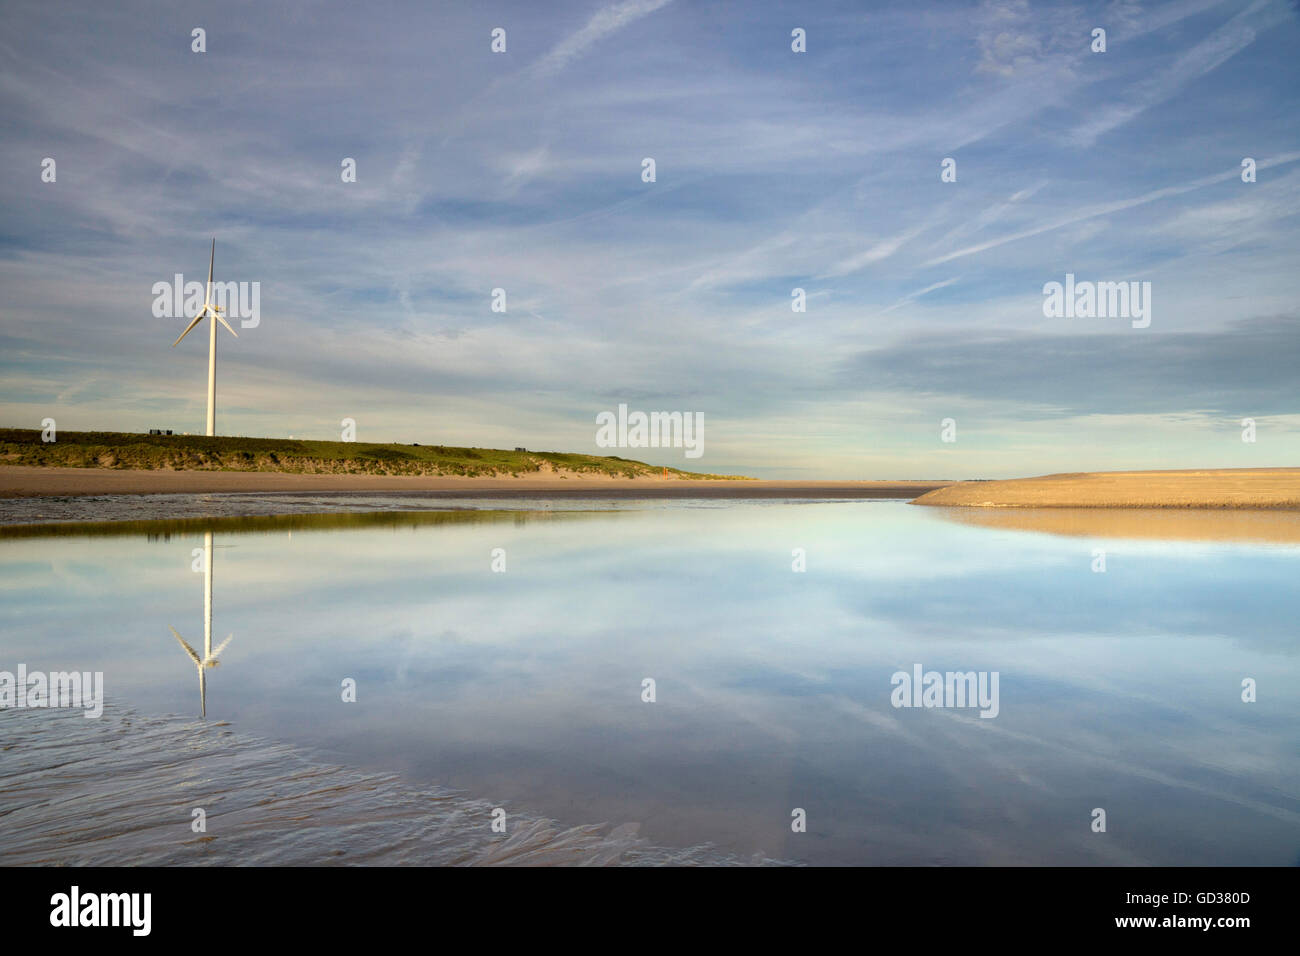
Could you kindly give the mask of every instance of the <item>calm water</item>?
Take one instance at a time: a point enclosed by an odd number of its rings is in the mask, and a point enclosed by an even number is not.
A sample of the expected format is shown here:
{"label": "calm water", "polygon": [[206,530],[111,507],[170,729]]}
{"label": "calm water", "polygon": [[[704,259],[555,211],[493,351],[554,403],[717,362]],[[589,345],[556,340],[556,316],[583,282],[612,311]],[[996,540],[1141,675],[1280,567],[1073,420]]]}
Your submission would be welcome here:
{"label": "calm water", "polygon": [[[437,825],[465,837],[454,849],[406,847],[400,862],[462,862],[527,829],[533,841],[568,840],[595,823],[659,848],[696,848],[679,860],[769,859],[834,864],[1295,864],[1300,858],[1300,674],[1296,651],[1298,544],[1057,534],[973,524],[900,502],[720,502],[621,503],[616,510],[505,512],[195,521],[108,535],[82,528],[58,537],[0,537],[0,669],[104,671],[109,702],[102,720],[33,711],[0,713],[0,785],[0,812],[28,829],[0,826],[0,859],[31,860],[32,835],[101,800],[104,833],[130,832],[121,859],[174,861],[175,831],[139,822],[219,787],[245,795],[207,852],[266,862],[266,848],[288,839],[258,816],[259,792],[299,793],[279,778],[305,760],[350,794],[322,812],[309,786],[297,798],[328,830],[278,859],[377,859],[393,833],[366,825],[378,785],[386,807],[438,815],[453,791],[466,803]],[[923,670],[999,673],[998,716],[986,720],[973,708],[894,708],[892,674]],[[197,668],[168,628],[203,655],[205,574],[191,568],[212,530],[213,646],[234,635],[206,676],[207,721],[201,723]],[[76,828],[53,828],[70,862],[95,858],[75,849]],[[488,809],[505,808],[512,834],[491,835]],[[230,760],[252,754],[225,774],[195,759]],[[65,805],[40,797],[47,784],[69,788]],[[1106,809],[1106,833],[1092,833],[1093,808]],[[1257,681],[1257,702],[1242,702],[1242,679]],[[791,832],[793,809],[806,811],[807,833]],[[356,703],[341,701],[343,679],[357,681]],[[1094,549],[1106,550],[1106,573],[1093,573]],[[794,548],[805,550],[807,571],[792,572]],[[505,572],[493,572],[493,549],[504,549]],[[655,702],[642,701],[644,679],[654,679]]]}

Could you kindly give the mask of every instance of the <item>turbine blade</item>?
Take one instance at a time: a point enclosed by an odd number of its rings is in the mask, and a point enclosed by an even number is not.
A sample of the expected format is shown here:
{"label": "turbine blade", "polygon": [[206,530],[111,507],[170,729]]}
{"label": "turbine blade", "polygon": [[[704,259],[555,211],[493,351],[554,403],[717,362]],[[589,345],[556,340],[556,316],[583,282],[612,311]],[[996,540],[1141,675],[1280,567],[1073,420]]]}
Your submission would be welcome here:
{"label": "turbine blade", "polygon": [[215,239],[214,237],[212,244],[210,259],[210,266],[208,280],[208,289],[210,290],[213,274],[213,269],[215,253]]}
{"label": "turbine blade", "polygon": [[215,661],[231,642],[233,638],[233,632],[217,647],[211,658]]}
{"label": "turbine blade", "polygon": [[206,306],[199,311],[196,316],[173,344],[173,348],[191,331],[197,326],[204,316],[206,310]]}
{"label": "turbine blade", "polygon": [[237,334],[223,316],[218,312],[214,311],[213,316],[224,326],[225,326],[230,333],[238,338]]}
{"label": "turbine blade", "polygon": [[201,666],[199,657],[192,647],[183,639],[175,629],[169,626],[169,628],[177,640],[196,665]]}

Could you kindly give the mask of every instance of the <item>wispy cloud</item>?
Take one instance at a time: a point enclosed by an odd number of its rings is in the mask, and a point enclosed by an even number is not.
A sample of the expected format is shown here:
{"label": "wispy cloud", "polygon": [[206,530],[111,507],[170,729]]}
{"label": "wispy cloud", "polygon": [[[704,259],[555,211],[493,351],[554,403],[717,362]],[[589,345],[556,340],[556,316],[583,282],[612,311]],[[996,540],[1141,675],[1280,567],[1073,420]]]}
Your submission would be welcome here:
{"label": "wispy cloud", "polygon": [[[1038,226],[967,247],[929,259],[925,264],[929,267],[993,249],[1003,245],[1057,230],[1089,220],[1206,188],[1216,184],[1240,179],[1241,168],[1234,168],[1224,172],[1199,178],[1187,183],[1157,189],[1133,198],[1087,207],[1077,212]],[[1300,160],[1300,152],[1292,152],[1258,162],[1258,168],[1268,169]]]}
{"label": "wispy cloud", "polygon": [[1204,40],[1178,55],[1170,65],[1139,83],[1121,102],[1090,111],[1089,119],[1074,128],[1071,135],[1075,143],[1082,146],[1090,146],[1107,133],[1130,122],[1140,115],[1172,98],[1190,83],[1216,69],[1255,42],[1261,31],[1265,31],[1293,16],[1280,0],[1257,0],[1245,10],[1239,13]]}
{"label": "wispy cloud", "polygon": [[625,0],[599,9],[582,28],[557,44],[535,64],[534,70],[536,74],[543,76],[558,72],[601,40],[621,30],[637,20],[666,6],[672,0]]}
{"label": "wispy cloud", "polygon": [[904,296],[889,306],[876,313],[877,316],[885,315],[930,293],[951,286],[959,281],[959,277],[952,277],[931,284],[923,288]]}
{"label": "wispy cloud", "polygon": [[[1,45],[0,210],[0,424],[31,424],[52,413],[63,427],[202,427],[205,343],[169,348],[180,328],[150,313],[152,283],[204,268],[211,234],[216,234],[218,278],[262,282],[262,325],[222,344],[218,422],[224,431],[330,437],[347,414],[372,438],[593,450],[593,411],[625,396],[703,412],[718,425],[708,468],[836,477],[952,474],[968,461],[1016,474],[1075,453],[1065,426],[1040,427],[1030,464],[1017,436],[1041,423],[1088,421],[1122,448],[1185,447],[1190,467],[1228,454],[1183,430],[1209,408],[1276,408],[1287,387],[1251,350],[1283,356],[1300,292],[1293,256],[1300,239],[1298,20],[1284,3],[1180,0],[1153,7],[986,3],[859,11],[849,3],[807,8],[808,53],[790,51],[791,9],[768,0],[737,8],[637,0],[557,9],[509,0],[489,18],[473,6],[402,2],[359,12],[339,0],[319,0],[314,17],[292,21],[267,4],[231,10],[180,0],[171,23],[203,23],[209,52],[190,53],[187,30],[160,24],[145,0],[126,0],[72,23],[40,0],[9,0]],[[1039,289],[1068,270],[1099,279],[1151,278],[1159,311],[1145,340],[1042,321]],[[938,447],[928,423],[949,415],[978,419],[989,458],[962,458],[966,448]],[[1120,380],[1145,375],[1128,352],[1162,365],[1145,392]],[[1284,416],[1273,416],[1272,447],[1300,451]],[[1087,51],[1091,26],[1109,29],[1108,53]],[[509,53],[490,52],[490,28],[509,28]],[[1241,157],[1258,160],[1258,183],[1240,181]],[[941,182],[939,161],[957,159],[958,181]],[[57,159],[58,182],[41,182],[40,161]],[[342,158],[357,159],[357,182],[340,181]],[[492,289],[507,290],[508,312],[490,310]],[[657,159],[658,182],[641,181],[645,156]],[[792,288],[805,289],[807,312],[792,311]],[[1090,389],[1070,359],[1112,390]],[[1184,361],[1196,374],[1180,377],[1164,367]]]}
{"label": "wispy cloud", "polygon": [[867,248],[837,263],[826,272],[818,276],[818,278],[838,277],[848,275],[885,260],[893,256],[905,245],[922,232],[923,226],[915,226],[894,236],[878,241]]}

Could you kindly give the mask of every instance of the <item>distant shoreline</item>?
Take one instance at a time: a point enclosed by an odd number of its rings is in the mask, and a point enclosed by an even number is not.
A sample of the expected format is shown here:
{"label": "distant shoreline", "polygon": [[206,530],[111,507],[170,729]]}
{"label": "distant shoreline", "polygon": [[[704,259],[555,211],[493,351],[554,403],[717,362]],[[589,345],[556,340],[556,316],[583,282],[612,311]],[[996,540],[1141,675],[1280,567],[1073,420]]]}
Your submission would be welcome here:
{"label": "distant shoreline", "polygon": [[[109,469],[133,471],[196,471],[385,476],[552,478],[592,477],[709,480],[749,480],[746,476],[697,472],[620,457],[561,452],[498,449],[439,445],[228,436],[176,435],[155,430],[149,434],[114,432],[41,431],[34,429],[0,428],[0,464],[28,467]],[[648,447],[675,447],[656,442]]]}
{"label": "distant shoreline", "polygon": [[1267,509],[1300,509],[1300,468],[1252,468],[1244,469],[1220,469],[1070,473],[1018,479],[954,483],[919,496],[913,504],[930,506],[982,508]]}
{"label": "distant shoreline", "polygon": [[0,498],[63,497],[113,495],[236,493],[411,493],[434,497],[533,498],[892,498],[911,499],[949,484],[943,481],[791,481],[629,478],[584,474],[560,478],[542,473],[518,477],[469,477],[408,475],[310,474],[279,472],[197,470],[150,470],[0,465]]}
{"label": "distant shoreline", "polygon": [[117,495],[244,493],[321,494],[365,493],[408,494],[437,498],[632,499],[636,498],[797,499],[907,499],[918,505],[983,509],[1269,509],[1300,510],[1300,468],[1234,469],[1074,473],[1002,480],[956,482],[939,480],[887,481],[723,480],[648,476],[620,477],[592,472],[564,475],[542,472],[513,476],[326,474],[248,471],[94,468],[0,465],[0,498],[67,497]]}

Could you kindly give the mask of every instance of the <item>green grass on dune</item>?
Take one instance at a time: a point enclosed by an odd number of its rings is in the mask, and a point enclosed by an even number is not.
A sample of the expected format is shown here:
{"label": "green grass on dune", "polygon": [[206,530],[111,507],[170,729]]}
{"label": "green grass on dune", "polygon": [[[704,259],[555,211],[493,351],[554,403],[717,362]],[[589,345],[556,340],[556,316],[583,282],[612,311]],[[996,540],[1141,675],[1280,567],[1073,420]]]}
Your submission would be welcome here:
{"label": "green grass on dune", "polygon": [[[0,429],[0,464],[90,468],[241,471],[318,474],[431,475],[483,477],[525,475],[543,470],[547,465],[556,470],[631,478],[661,475],[664,468],[615,456],[605,457],[578,454],[422,445],[214,436],[163,436],[131,433],[59,431],[55,442],[43,442],[39,429]],[[667,468],[669,475],[680,478],[744,480],[739,476],[707,474]]]}

